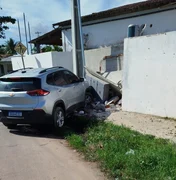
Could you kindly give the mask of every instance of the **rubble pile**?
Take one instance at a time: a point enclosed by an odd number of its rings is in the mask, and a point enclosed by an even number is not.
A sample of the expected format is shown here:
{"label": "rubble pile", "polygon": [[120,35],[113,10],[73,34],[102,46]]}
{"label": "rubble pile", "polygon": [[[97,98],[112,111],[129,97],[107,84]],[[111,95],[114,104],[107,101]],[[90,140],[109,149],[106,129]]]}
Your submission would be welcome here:
{"label": "rubble pile", "polygon": [[85,68],[87,72],[86,78],[89,84],[89,90],[86,94],[85,105],[86,103],[85,108],[80,111],[75,113],[76,116],[82,116],[91,119],[105,120],[111,113],[116,112],[121,110],[122,100],[121,101],[122,95],[122,84],[121,79],[116,85],[116,83],[110,80],[98,73],[87,67],[85,67]]}
{"label": "rubble pile", "polygon": [[110,114],[114,112],[121,111],[122,100],[117,96],[112,98],[108,101],[105,101],[105,103],[103,103],[99,101],[92,101],[87,104],[86,105],[84,109],[78,112],[75,112],[75,116],[82,116],[89,119],[106,120]]}

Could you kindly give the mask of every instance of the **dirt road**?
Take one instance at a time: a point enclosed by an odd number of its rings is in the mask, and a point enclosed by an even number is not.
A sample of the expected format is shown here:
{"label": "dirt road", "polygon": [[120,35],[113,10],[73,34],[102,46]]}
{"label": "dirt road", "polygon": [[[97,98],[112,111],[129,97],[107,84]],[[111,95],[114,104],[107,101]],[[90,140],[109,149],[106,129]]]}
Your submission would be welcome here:
{"label": "dirt road", "polygon": [[89,163],[83,161],[79,155],[75,151],[68,147],[66,141],[57,137],[53,137],[53,135],[48,136],[33,135],[32,137],[30,133],[24,132],[24,130],[12,130],[10,131],[0,123],[0,180],[100,180],[105,179],[99,170],[93,165]]}
{"label": "dirt road", "polygon": [[153,116],[149,115],[134,113],[120,111],[118,112],[113,113],[108,117],[108,121],[112,121],[114,124],[118,125],[122,125],[128,127],[132,129],[140,132],[144,134],[150,134],[155,136],[159,138],[171,139],[172,141],[176,142],[176,120],[171,120]]}

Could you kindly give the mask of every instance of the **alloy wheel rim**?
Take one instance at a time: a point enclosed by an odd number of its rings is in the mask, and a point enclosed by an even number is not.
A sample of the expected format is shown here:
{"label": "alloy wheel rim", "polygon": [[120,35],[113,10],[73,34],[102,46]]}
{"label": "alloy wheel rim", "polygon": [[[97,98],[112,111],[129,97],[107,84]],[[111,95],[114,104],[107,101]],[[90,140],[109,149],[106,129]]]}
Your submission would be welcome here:
{"label": "alloy wheel rim", "polygon": [[59,111],[57,114],[57,119],[56,123],[57,121],[57,126],[60,127],[62,127],[64,124],[64,116],[62,111]]}

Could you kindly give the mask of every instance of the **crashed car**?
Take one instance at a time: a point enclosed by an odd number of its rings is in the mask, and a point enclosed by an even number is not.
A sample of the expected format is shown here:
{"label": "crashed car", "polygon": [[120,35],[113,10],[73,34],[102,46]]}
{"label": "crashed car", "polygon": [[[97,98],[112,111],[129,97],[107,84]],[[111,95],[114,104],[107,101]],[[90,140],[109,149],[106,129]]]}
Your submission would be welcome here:
{"label": "crashed car", "polygon": [[17,70],[10,73],[4,76],[0,77],[0,100],[1,120],[2,123],[9,128],[14,128],[18,124],[53,124],[56,128],[61,127],[64,125],[66,117],[74,111],[84,106],[85,100],[86,91],[88,88],[88,83],[82,78],[78,77],[70,71],[62,67],[53,67],[51,68],[45,68],[47,69],[39,68],[33,69],[29,68]]}

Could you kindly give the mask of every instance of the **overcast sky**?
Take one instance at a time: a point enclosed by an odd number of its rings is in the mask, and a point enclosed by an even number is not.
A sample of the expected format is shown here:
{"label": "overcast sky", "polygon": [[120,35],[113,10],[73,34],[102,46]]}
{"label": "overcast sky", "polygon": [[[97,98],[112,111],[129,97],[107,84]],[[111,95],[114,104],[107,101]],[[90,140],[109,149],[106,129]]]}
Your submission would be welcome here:
{"label": "overcast sky", "polygon": [[[12,16],[12,17],[20,20],[21,31],[22,35],[22,39],[23,43],[25,41],[24,32],[23,11],[26,15],[26,21],[30,23],[32,39],[36,38],[38,36],[34,33],[38,31],[41,32],[41,35],[53,29],[51,24],[66,20],[71,18],[71,12],[70,1],[72,0],[0,0],[0,7],[2,7],[2,10],[0,10],[0,16]],[[104,10],[117,7],[122,5],[136,2],[140,2],[142,0],[80,0],[81,4],[81,15],[85,15],[90,14],[94,12],[98,12]],[[0,44],[4,43],[4,42],[10,38],[17,40],[15,41],[19,41],[17,25],[17,23],[13,25],[9,24],[10,29],[6,32],[6,39],[4,40],[0,39]]]}

